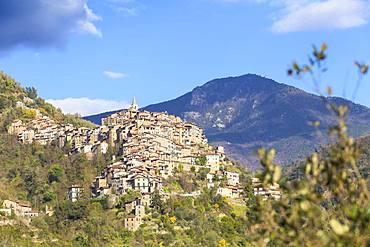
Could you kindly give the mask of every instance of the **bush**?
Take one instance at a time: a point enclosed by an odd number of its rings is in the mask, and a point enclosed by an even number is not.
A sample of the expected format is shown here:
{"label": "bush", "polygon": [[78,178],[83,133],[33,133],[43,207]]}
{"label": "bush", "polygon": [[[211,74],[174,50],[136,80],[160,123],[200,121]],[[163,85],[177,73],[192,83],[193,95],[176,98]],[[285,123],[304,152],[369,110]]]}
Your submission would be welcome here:
{"label": "bush", "polygon": [[60,164],[55,164],[50,167],[49,172],[48,178],[49,182],[50,183],[54,182],[59,181],[59,180],[64,174],[64,170],[61,166]]}
{"label": "bush", "polygon": [[81,201],[73,202],[69,201],[65,201],[60,204],[60,205],[56,207],[55,214],[56,219],[57,218],[58,222],[73,221],[80,220],[86,218],[87,214],[87,202],[85,201]]}

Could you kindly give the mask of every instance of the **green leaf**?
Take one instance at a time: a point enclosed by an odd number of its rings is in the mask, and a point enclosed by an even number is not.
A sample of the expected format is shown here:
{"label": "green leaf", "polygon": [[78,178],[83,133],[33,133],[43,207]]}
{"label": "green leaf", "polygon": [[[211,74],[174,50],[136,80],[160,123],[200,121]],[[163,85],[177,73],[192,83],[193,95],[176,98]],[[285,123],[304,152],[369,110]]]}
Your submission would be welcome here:
{"label": "green leaf", "polygon": [[333,220],[329,220],[331,221],[329,222],[331,227],[335,234],[340,235],[340,236],[345,234],[349,231],[349,227],[346,225],[341,224],[341,223],[334,219],[331,219]]}

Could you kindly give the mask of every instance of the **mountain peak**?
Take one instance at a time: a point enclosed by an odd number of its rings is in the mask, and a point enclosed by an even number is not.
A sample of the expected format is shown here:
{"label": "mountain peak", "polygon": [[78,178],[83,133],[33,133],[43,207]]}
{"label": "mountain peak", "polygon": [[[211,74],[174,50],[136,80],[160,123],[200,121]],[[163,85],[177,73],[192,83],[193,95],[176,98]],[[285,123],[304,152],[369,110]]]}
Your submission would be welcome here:
{"label": "mountain peak", "polygon": [[[223,144],[232,156],[244,163],[256,163],[252,153],[259,147],[264,146],[268,147],[274,144],[278,147],[280,161],[286,163],[304,156],[314,149],[314,141],[316,141],[316,131],[309,123],[317,120],[321,122],[321,129],[326,134],[326,128],[335,122],[321,97],[306,92],[297,88],[254,74],[247,74],[241,76],[222,78],[212,80],[188,93],[173,100],[145,107],[146,110],[155,111],[166,111],[203,127],[211,142]],[[364,124],[370,120],[370,109],[357,105],[349,101],[339,98],[328,98],[329,101],[347,104],[350,108],[352,114],[350,118],[351,124],[357,135],[364,133],[370,133],[370,127]]]}
{"label": "mountain peak", "polygon": [[[317,130],[311,126],[310,122],[321,121],[321,130],[325,134],[328,126],[332,125],[335,120],[328,110],[322,98],[304,91],[255,74],[246,74],[241,76],[214,79],[175,99],[145,107],[144,109],[149,111],[164,112],[175,115],[204,128],[207,136],[211,143],[225,145],[228,154],[245,164],[258,164],[253,152],[260,147],[276,147],[278,152],[278,161],[285,164],[308,155],[316,147],[314,143],[320,143],[317,138]],[[331,102],[348,105],[351,113],[349,120],[350,128],[355,136],[370,132],[370,128],[367,124],[370,120],[370,109],[340,98],[327,98]]]}
{"label": "mountain peak", "polygon": [[210,81],[200,87],[204,87],[215,86],[218,84],[223,84],[233,86],[239,86],[243,85],[245,86],[247,85],[252,86],[257,84],[270,85],[277,85],[281,84],[273,80],[256,74],[252,74],[248,73],[240,76],[231,76],[223,78],[218,78]]}

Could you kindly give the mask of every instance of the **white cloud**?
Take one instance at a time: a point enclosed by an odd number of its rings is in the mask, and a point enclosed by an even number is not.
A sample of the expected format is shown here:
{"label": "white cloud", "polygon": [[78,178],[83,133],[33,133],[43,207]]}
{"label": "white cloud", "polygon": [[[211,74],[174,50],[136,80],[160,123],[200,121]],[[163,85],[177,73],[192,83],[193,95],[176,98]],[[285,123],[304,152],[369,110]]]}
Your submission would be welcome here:
{"label": "white cloud", "polygon": [[126,17],[133,16],[137,16],[138,14],[138,9],[134,7],[117,7],[117,11]]}
{"label": "white cloud", "polygon": [[103,74],[109,78],[113,80],[115,80],[123,78],[127,78],[128,76],[127,74],[119,72],[115,72],[106,70],[107,71],[103,71]]}
{"label": "white cloud", "polygon": [[340,29],[346,29],[367,24],[370,18],[370,0],[211,0],[226,3],[233,3],[250,2],[260,4],[264,4],[276,10],[272,15],[274,17],[271,29],[273,32],[284,33],[288,32],[309,31]]}
{"label": "white cloud", "polygon": [[96,28],[96,27],[93,23],[89,22],[85,22],[86,21],[82,22],[79,22],[79,23],[81,30],[99,37],[102,37],[102,32]]}
{"label": "white cloud", "polygon": [[88,7],[88,0],[60,0],[56,1],[38,0],[26,1],[22,0],[0,1],[0,50],[6,51],[18,46],[35,47],[59,47],[65,43],[71,35],[82,32],[101,37],[103,33],[96,27],[96,22],[103,20]]}
{"label": "white cloud", "polygon": [[86,116],[100,113],[108,111],[123,109],[129,107],[129,104],[125,101],[117,101],[101,99],[92,99],[85,97],[80,98],[76,98],[56,99],[49,99],[46,101],[59,108],[65,113],[75,114],[77,113],[83,115],[81,116]]}
{"label": "white cloud", "polygon": [[140,12],[145,9],[145,5],[135,0],[105,0],[108,5],[109,6],[118,13],[126,17],[136,16],[139,15]]}
{"label": "white cloud", "polygon": [[274,2],[279,3],[283,6],[283,8],[271,28],[273,32],[287,32],[308,31],[312,31],[334,29],[345,29],[363,25],[367,23],[369,19],[370,3],[369,1],[359,0],[336,0],[314,1],[297,0],[297,1],[286,0],[284,1]]}
{"label": "white cloud", "polygon": [[102,19],[99,15],[98,17],[85,3],[84,8],[86,14],[86,18],[84,20],[80,20],[79,23],[81,30],[82,30],[88,33],[95,35],[99,37],[102,37],[102,32],[95,26],[94,22],[99,21],[103,20]]}

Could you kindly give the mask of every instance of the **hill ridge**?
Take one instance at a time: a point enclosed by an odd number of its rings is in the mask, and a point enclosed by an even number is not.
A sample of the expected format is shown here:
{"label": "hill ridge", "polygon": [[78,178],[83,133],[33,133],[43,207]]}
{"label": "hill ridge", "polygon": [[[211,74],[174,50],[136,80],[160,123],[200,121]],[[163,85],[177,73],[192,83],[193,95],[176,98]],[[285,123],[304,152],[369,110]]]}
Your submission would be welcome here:
{"label": "hill ridge", "polygon": [[[174,99],[146,106],[143,110],[163,112],[165,111],[204,128],[207,136],[211,143],[224,145],[229,155],[233,158],[253,168],[258,166],[254,153],[257,148],[261,146],[269,147],[276,146],[278,153],[277,161],[285,165],[312,152],[320,140],[314,127],[308,124],[316,120],[321,122],[320,130],[324,133],[335,121],[334,115],[330,114],[321,97],[292,86],[277,82],[271,79],[254,74],[246,74],[241,76],[214,79]],[[360,105],[339,97],[328,97],[328,102],[347,104],[351,110],[348,119],[351,134],[358,136],[370,133],[370,109],[365,106]],[[95,122],[105,113],[94,116],[84,118]]]}

